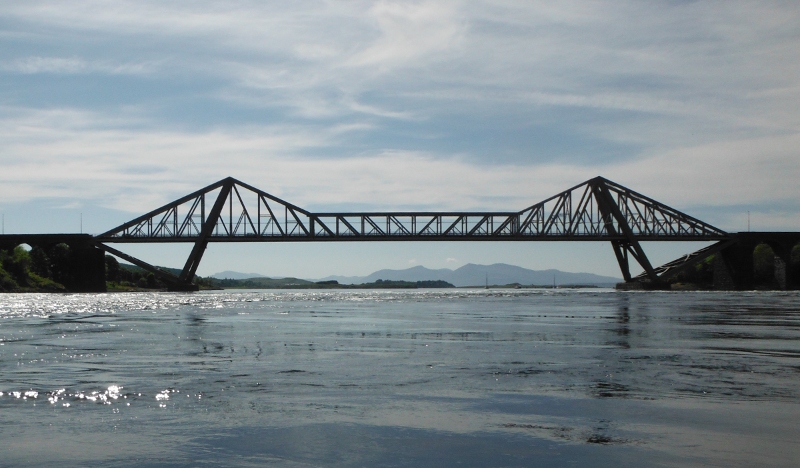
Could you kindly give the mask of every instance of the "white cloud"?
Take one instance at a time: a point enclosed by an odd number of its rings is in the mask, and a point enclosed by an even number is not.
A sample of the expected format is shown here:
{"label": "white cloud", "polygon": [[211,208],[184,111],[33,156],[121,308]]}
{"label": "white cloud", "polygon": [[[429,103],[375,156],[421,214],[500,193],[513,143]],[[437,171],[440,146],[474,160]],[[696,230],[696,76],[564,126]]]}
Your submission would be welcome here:
{"label": "white cloud", "polygon": [[42,73],[65,73],[72,74],[82,72],[86,70],[87,66],[86,62],[76,58],[29,57],[27,58],[18,60],[5,66],[5,69],[29,74]]}
{"label": "white cloud", "polygon": [[[94,96],[51,108],[12,89],[1,96],[19,107],[2,109],[0,158],[3,202],[41,196],[103,199],[117,207],[140,212],[230,174],[301,205],[373,204],[378,207],[427,206],[439,209],[520,209],[599,173],[675,207],[764,203],[780,200],[796,204],[797,154],[800,131],[800,6],[785,3],[631,2],[569,1],[547,4],[514,1],[370,2],[267,3],[254,1],[172,3],[140,0],[109,3],[85,0],[57,2],[31,0],[5,5],[0,15],[10,26],[5,37],[28,47],[11,49],[0,68],[8,74],[70,75],[96,73],[161,79],[159,84],[181,89],[202,81],[212,83],[187,98],[189,111],[174,111],[158,92],[136,87],[143,96],[125,108]],[[534,159],[542,150],[528,135],[543,127],[569,143],[585,139],[593,142],[571,146],[571,162]],[[498,129],[497,139],[522,156],[489,164],[491,150],[474,148],[456,139],[487,131],[485,127]],[[612,162],[596,155],[594,140],[622,148]],[[766,225],[780,225],[776,216],[759,215]],[[210,116],[208,124],[192,125],[197,115]],[[395,129],[414,124],[409,137]],[[110,95],[125,95],[129,88],[122,86]]]}
{"label": "white cloud", "polygon": [[642,187],[638,190],[656,198],[669,199],[676,204],[706,204],[723,206],[730,205],[795,200],[798,194],[797,183],[800,178],[800,166],[796,150],[800,145],[800,132],[789,135],[735,140],[673,149],[644,158],[618,165],[611,165],[604,169],[621,183]]}
{"label": "white cloud", "polygon": [[[192,133],[94,129],[94,122],[105,120],[101,115],[64,111],[29,114],[26,119],[9,119],[2,123],[0,137],[7,143],[0,152],[3,169],[0,197],[7,203],[41,196],[101,200],[105,206],[141,213],[229,175],[309,209],[318,210],[327,206],[366,205],[373,209],[496,210],[519,210],[592,177],[602,175],[679,209],[700,205],[726,206],[794,199],[800,171],[792,149],[800,146],[800,134],[778,138],[745,140],[687,148],[652,155],[645,159],[590,167],[564,164],[479,166],[458,155],[435,155],[409,151],[389,151],[329,159],[303,156],[309,150],[337,144],[338,128],[310,130],[300,127],[280,126]],[[758,212],[759,224],[779,223],[775,216]]]}
{"label": "white cloud", "polygon": [[117,64],[99,61],[90,62],[76,57],[65,58],[61,57],[48,57],[32,56],[15,60],[2,65],[2,69],[11,72],[26,74],[38,74],[42,73],[59,74],[78,74],[99,73],[115,75],[144,75],[155,72],[156,63],[121,63]]}
{"label": "white cloud", "polygon": [[463,36],[465,28],[460,13],[455,6],[455,2],[399,2],[379,1],[370,10],[370,17],[377,23],[380,33],[380,37],[365,49],[360,51],[344,63],[351,66],[377,66],[378,70],[385,72],[410,63],[417,64],[431,55],[450,51],[458,46]]}
{"label": "white cloud", "polygon": [[[723,8],[710,3],[562,2],[555,4],[497,1],[398,2],[370,1],[289,4],[242,1],[221,7],[213,2],[169,3],[150,1],[118,1],[112,5],[93,1],[51,2],[34,0],[5,7],[3,16],[48,30],[52,28],[112,38],[120,53],[146,54],[141,63],[158,62],[163,73],[222,77],[229,81],[220,94],[275,104],[276,95],[262,92],[278,91],[281,106],[295,106],[302,117],[324,118],[354,111],[370,114],[377,107],[387,116],[419,114],[407,108],[390,109],[359,99],[362,92],[408,96],[447,96],[470,102],[484,102],[483,108],[515,102],[529,102],[551,106],[585,107],[682,116],[672,122],[686,131],[701,121],[725,119],[729,124],[773,128],[788,123],[797,129],[797,78],[800,74],[797,22],[800,9],[786,4],[729,2]],[[149,65],[111,65],[73,58],[28,57],[17,60],[20,69],[75,72],[93,67],[134,71]],[[141,42],[151,43],[150,49],[131,46]],[[448,111],[438,102],[436,112]]]}

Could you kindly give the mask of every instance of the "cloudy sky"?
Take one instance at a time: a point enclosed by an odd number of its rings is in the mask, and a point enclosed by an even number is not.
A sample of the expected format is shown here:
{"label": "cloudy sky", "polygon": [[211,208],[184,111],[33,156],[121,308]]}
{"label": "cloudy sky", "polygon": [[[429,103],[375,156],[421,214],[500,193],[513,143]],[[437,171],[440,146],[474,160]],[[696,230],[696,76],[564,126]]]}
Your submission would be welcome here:
{"label": "cloudy sky", "polygon": [[[599,174],[729,231],[747,230],[749,211],[752,230],[800,230],[800,163],[800,5],[794,2],[584,1],[537,2],[505,1],[219,1],[24,1],[0,5],[0,204],[5,232],[100,232],[229,175],[312,211],[414,209],[437,210],[518,210]],[[380,268],[457,267],[467,263],[508,262],[535,269],[554,268],[619,275],[609,246],[602,244],[396,244],[211,246],[198,273],[207,274],[226,269],[306,277],[367,273]],[[181,266],[189,248],[142,246],[125,250],[155,263]],[[652,246],[653,262],[669,260],[693,246]]]}

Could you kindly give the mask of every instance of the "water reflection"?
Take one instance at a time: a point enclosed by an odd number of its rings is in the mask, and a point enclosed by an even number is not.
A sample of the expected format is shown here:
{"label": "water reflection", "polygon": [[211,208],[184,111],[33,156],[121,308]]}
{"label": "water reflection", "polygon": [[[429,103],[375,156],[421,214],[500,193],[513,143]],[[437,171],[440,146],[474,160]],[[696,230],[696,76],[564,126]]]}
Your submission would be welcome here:
{"label": "water reflection", "polygon": [[628,339],[630,332],[629,324],[630,320],[629,308],[627,304],[619,305],[619,308],[616,321],[618,325],[616,329],[616,333],[619,337],[617,343],[621,348],[626,349],[631,348]]}
{"label": "water reflection", "polygon": [[[780,466],[800,455],[796,446],[800,367],[800,298],[791,294],[621,293],[602,291],[458,291],[263,292],[142,295],[130,294],[57,297],[10,295],[0,308],[0,441],[16,446],[13,464],[45,464],[62,460],[56,452],[49,459],[18,441],[56,429],[55,439],[65,445],[77,420],[83,432],[109,443],[107,453],[70,453],[72,464],[125,459],[109,434],[143,435],[125,446],[151,464],[208,458],[262,464],[271,461],[288,464],[433,464],[443,456],[466,465],[495,464],[525,466],[535,459],[556,464],[635,466],[644,457],[656,465],[743,463]],[[162,436],[163,446],[145,442]]]}

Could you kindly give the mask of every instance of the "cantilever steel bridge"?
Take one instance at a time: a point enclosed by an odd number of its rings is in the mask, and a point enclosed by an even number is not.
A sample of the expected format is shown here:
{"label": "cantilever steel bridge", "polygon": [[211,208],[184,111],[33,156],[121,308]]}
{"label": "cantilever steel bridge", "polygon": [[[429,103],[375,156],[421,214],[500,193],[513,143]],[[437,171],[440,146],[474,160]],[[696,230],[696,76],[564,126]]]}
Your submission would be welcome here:
{"label": "cantilever steel bridge", "polygon": [[[520,211],[502,212],[355,212],[313,213],[235,179],[229,177],[172,202],[95,237],[95,246],[155,273],[178,289],[191,289],[195,273],[209,242],[444,241],[607,241],[611,243],[625,280],[657,283],[733,243],[731,234],[634,191],[601,177],[594,178]],[[181,274],[177,277],[109,246],[113,243],[161,243],[165,242],[188,242],[195,243]],[[712,246],[661,267],[653,268],[641,246],[642,241],[717,241]],[[632,278],[629,266],[631,257],[645,270],[638,277]]]}

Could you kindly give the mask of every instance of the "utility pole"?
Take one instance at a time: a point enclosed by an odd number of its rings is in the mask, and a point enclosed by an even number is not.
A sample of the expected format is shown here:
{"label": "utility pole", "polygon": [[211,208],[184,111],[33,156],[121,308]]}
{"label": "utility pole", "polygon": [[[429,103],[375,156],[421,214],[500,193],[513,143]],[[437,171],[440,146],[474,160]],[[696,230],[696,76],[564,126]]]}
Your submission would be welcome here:
{"label": "utility pole", "polygon": [[80,231],[81,235],[83,233],[82,220],[82,211],[80,214]]}
{"label": "utility pole", "polygon": [[747,216],[747,231],[750,232],[750,212],[748,209]]}

